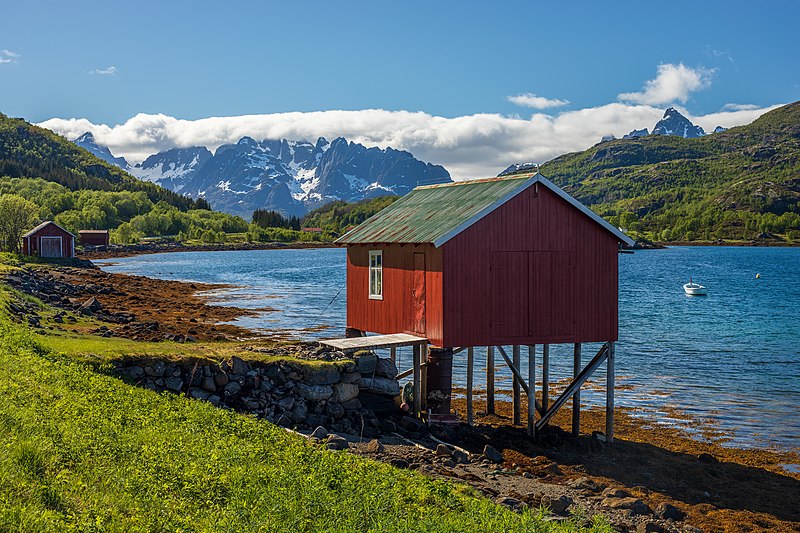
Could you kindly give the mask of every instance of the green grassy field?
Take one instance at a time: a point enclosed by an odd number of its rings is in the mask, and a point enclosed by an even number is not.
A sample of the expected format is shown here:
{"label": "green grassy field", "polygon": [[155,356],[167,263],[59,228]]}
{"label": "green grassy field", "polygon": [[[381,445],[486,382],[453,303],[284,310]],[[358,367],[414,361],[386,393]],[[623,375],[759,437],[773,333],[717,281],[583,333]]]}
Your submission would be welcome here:
{"label": "green grassy field", "polygon": [[[305,440],[264,421],[168,393],[161,394],[131,386],[94,370],[96,366],[82,361],[90,351],[114,358],[131,342],[103,339],[82,343],[73,338],[43,337],[11,322],[5,310],[10,292],[0,285],[0,531],[554,531],[578,530],[574,523],[544,522],[539,510],[516,514],[476,495],[472,490],[341,452],[330,451],[307,444]],[[169,344],[159,342],[152,355],[163,355]],[[605,523],[597,522],[592,529],[610,530]]]}

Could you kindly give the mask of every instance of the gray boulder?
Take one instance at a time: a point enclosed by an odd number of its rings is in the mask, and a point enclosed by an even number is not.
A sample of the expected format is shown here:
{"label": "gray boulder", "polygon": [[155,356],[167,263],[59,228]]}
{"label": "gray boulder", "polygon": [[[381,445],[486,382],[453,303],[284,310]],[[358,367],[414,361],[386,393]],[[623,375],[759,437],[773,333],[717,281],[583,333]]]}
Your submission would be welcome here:
{"label": "gray boulder", "polygon": [[327,400],[333,396],[333,387],[326,385],[310,385],[303,383],[298,383],[297,386],[301,394],[306,400],[315,401]]}
{"label": "gray boulder", "polygon": [[333,386],[333,397],[336,402],[342,403],[358,397],[360,388],[357,384],[349,383],[338,383]]}
{"label": "gray boulder", "polygon": [[304,381],[310,385],[332,385],[338,383],[340,379],[340,375],[337,369],[331,365],[324,365],[317,367],[304,370]]}
{"label": "gray boulder", "polygon": [[395,379],[398,373],[397,367],[394,362],[387,358],[378,358],[376,362],[375,373],[378,376],[389,378],[393,380]]}
{"label": "gray boulder", "polygon": [[384,377],[372,376],[364,376],[359,384],[360,389],[371,393],[394,397],[400,395],[400,388],[398,382],[395,380]]}

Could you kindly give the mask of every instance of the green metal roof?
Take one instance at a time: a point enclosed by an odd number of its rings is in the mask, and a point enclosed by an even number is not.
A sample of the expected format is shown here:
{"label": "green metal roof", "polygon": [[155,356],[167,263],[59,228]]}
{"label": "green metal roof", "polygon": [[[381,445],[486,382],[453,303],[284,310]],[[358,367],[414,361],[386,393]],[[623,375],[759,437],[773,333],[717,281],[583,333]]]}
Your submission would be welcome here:
{"label": "green metal roof", "polygon": [[342,244],[371,243],[435,243],[472,219],[479,218],[496,208],[498,203],[503,203],[519,189],[521,191],[534,175],[529,173],[510,177],[484,179],[418,187],[346,234],[335,242]]}
{"label": "green metal roof", "polygon": [[537,172],[502,177],[417,187],[408,194],[381,211],[337,240],[337,244],[430,243],[438,247],[534,184],[541,183],[612,234],[620,241],[630,246],[635,243],[632,239]]}

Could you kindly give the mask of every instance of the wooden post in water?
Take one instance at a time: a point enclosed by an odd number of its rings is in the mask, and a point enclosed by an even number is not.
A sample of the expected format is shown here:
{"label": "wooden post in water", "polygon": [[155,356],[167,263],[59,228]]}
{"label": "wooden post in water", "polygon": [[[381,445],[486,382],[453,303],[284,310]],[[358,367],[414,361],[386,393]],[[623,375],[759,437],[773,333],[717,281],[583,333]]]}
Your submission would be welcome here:
{"label": "wooden post in water", "polygon": [[606,442],[613,443],[614,435],[614,398],[615,376],[615,344],[612,340],[608,342],[607,368],[607,381],[606,385],[607,389],[606,406]]}
{"label": "wooden post in water", "polygon": [[397,348],[395,347],[391,347],[390,350],[390,359],[392,362],[392,363],[396,364],[396,360]]}
{"label": "wooden post in water", "polygon": [[[572,423],[572,433],[576,438],[580,433],[580,389],[578,389],[573,396],[572,400],[573,404]],[[574,350],[573,378],[576,379],[582,368],[581,355],[581,343],[574,343]]]}
{"label": "wooden post in water", "polygon": [[473,387],[474,353],[473,347],[469,347],[467,353],[467,369],[466,384],[467,418],[467,425],[473,425]]}
{"label": "wooden post in water", "polygon": [[[520,383],[515,374],[513,378],[512,395],[513,424],[518,426],[521,422],[521,392]],[[512,362],[515,369],[519,372],[521,355],[520,352],[520,345],[513,345],[512,350]]]}
{"label": "wooden post in water", "polygon": [[536,349],[535,345],[528,345],[528,351],[529,359],[528,366],[528,384],[529,388],[528,392],[527,419],[528,434],[533,437],[536,433],[535,422],[536,403],[535,398],[535,389]]}
{"label": "wooden post in water", "polygon": [[549,344],[543,344],[543,352],[542,363],[543,367],[542,372],[542,378],[543,382],[542,391],[542,409],[545,413],[549,406],[549,365],[550,361]]}
{"label": "wooden post in water", "polygon": [[494,350],[494,346],[487,346],[486,374],[486,414],[495,414],[494,392],[495,378]]}
{"label": "wooden post in water", "polygon": [[414,416],[418,418],[420,417],[422,396],[421,391],[421,356],[422,346],[419,344],[415,344],[412,349],[413,386],[413,398]]}

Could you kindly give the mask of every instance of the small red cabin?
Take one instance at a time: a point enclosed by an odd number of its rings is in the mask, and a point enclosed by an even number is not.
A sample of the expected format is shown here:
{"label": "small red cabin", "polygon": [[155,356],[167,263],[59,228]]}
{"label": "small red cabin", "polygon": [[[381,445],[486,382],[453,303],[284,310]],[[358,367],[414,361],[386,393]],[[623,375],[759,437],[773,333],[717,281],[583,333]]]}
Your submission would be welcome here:
{"label": "small red cabin", "polygon": [[381,334],[408,333],[426,337],[433,346],[444,348],[478,346],[597,342],[615,341],[618,336],[618,244],[634,244],[630,238],[538,173],[418,187],[336,241],[347,246],[347,327],[352,329]]}
{"label": "small red cabin", "polygon": [[79,230],[79,241],[82,246],[107,246],[110,242],[108,230]]}
{"label": "small red cabin", "polygon": [[35,256],[39,256],[45,258],[70,258],[74,257],[75,247],[75,235],[55,223],[51,221],[46,221],[41,224],[27,233],[22,238],[22,249],[24,255]]}

